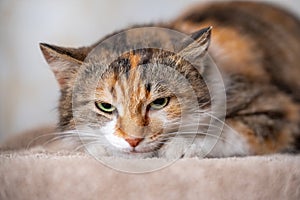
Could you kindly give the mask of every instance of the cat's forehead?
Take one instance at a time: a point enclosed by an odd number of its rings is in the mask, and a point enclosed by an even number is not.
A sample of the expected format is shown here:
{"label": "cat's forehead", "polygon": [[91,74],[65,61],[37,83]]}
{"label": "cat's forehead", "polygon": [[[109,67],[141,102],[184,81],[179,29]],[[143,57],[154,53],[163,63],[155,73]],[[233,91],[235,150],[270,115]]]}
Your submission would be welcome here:
{"label": "cat's forehead", "polygon": [[119,58],[109,65],[105,73],[101,78],[98,83],[97,88],[97,92],[99,96],[111,96],[110,98],[125,97],[138,99],[141,100],[145,100],[154,98],[159,95],[163,96],[171,93],[167,90],[166,81],[162,79],[163,71],[165,71],[162,63],[163,59],[160,57],[161,52],[157,51],[143,49],[141,50],[131,51],[119,57]]}
{"label": "cat's forehead", "polygon": [[[138,106],[140,102],[144,102],[151,101],[153,98],[155,90],[153,90],[151,83],[148,83],[148,81],[141,78],[140,70],[138,70],[139,66],[135,63],[138,60],[133,60],[131,65],[132,69],[127,72],[121,73],[123,74],[112,73],[111,76],[107,76],[99,82],[96,88],[96,98],[106,102],[121,104],[126,107],[132,107]],[[134,58],[137,59],[139,58]]]}
{"label": "cat's forehead", "polygon": [[115,69],[116,71],[116,68],[119,69],[120,73],[123,69],[124,70],[128,71],[136,68],[137,66],[145,64],[149,64],[155,62],[160,59],[162,60],[163,58],[161,55],[164,53],[160,50],[156,49],[139,49],[137,50],[132,50],[128,52],[125,53],[116,59],[110,66],[110,67]]}
{"label": "cat's forehead", "polygon": [[107,66],[105,72],[101,75],[102,81],[106,81],[110,83],[114,83],[118,81],[126,81],[129,85],[137,84],[138,81],[142,84],[148,85],[147,88],[154,79],[150,76],[151,72],[150,72],[153,67],[156,71],[159,70],[158,63],[162,62],[163,58],[159,56],[160,52],[149,49],[141,49],[139,50],[134,50],[125,53],[119,57]]}

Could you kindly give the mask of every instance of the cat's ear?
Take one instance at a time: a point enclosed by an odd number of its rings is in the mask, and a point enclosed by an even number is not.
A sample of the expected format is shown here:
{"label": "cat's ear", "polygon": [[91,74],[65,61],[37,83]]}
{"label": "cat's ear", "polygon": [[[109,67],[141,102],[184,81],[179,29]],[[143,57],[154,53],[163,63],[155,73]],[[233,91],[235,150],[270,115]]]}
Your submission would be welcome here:
{"label": "cat's ear", "polygon": [[196,59],[205,55],[208,49],[210,44],[210,40],[212,27],[209,27],[202,29],[191,34],[190,37],[192,38],[192,42],[190,38],[188,42],[185,42],[183,49],[179,52],[180,56],[187,58],[188,60],[191,59]]}
{"label": "cat's ear", "polygon": [[67,82],[78,70],[83,63],[83,62],[87,55],[89,51],[88,48],[68,48],[60,47],[43,43],[40,43],[40,48],[47,62],[50,66],[57,80],[60,85],[60,87],[63,87]]}

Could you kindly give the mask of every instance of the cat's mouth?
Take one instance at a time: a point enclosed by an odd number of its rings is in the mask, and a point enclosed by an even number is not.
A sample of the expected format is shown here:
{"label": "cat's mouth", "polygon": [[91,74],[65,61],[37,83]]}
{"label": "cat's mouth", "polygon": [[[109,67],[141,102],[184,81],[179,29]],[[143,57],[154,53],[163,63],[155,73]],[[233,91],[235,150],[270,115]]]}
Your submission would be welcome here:
{"label": "cat's mouth", "polygon": [[122,154],[128,155],[130,154],[134,155],[143,154],[155,154],[165,143],[167,139],[168,138],[160,137],[162,135],[159,133],[155,133],[157,134],[154,134],[150,137],[146,137],[135,143],[134,142],[136,141],[127,140],[122,137],[117,136],[114,134],[109,134],[105,135],[106,138],[110,145],[113,149],[113,151],[117,151]]}
{"label": "cat's mouth", "polygon": [[161,143],[156,144],[158,143],[151,144],[147,144],[147,146],[143,146],[131,147],[130,149],[124,150],[125,153],[130,154],[145,154],[154,153],[158,151],[164,144],[164,142],[159,142]]}

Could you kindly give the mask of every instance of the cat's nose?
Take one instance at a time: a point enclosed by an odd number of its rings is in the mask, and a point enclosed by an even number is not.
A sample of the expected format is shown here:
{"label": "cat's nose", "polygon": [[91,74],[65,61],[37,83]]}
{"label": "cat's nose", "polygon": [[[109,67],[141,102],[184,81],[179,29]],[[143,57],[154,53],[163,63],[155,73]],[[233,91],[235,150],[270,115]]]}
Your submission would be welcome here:
{"label": "cat's nose", "polygon": [[125,141],[127,141],[131,147],[135,147],[139,145],[138,144],[144,139],[142,138],[126,138]]}

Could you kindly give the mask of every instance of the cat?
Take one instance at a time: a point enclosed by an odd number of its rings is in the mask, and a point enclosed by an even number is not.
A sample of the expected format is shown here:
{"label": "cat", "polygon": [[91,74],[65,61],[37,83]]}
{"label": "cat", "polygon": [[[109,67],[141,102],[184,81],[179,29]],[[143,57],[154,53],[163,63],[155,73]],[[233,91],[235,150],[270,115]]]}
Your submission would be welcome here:
{"label": "cat", "polygon": [[[81,141],[88,150],[101,155],[133,158],[162,157],[166,158],[203,156],[214,157],[242,156],[289,152],[294,154],[300,150],[300,45],[300,22],[296,17],[284,10],[265,3],[243,2],[215,2],[195,6],[171,22],[130,27],[107,36],[89,47],[75,48],[67,48],[41,43],[40,47],[46,60],[52,69],[59,84],[61,93],[59,108],[60,117],[58,127],[60,141],[75,142],[74,148],[80,148]],[[181,41],[182,48],[178,54],[153,48],[132,50],[123,54],[107,66],[98,65],[97,51],[90,60],[86,61],[89,54],[101,43],[111,37],[122,32],[143,27],[160,27],[188,34],[195,42]],[[215,118],[211,110],[212,102],[207,84],[204,79],[213,64],[208,57],[214,61],[221,73],[226,95],[226,114],[219,135],[208,132],[209,119]],[[182,57],[192,57],[196,59],[199,71]],[[189,83],[196,96],[196,105],[188,91]],[[128,39],[126,34],[120,44],[124,45]],[[218,140],[212,145],[205,147],[214,139]],[[74,84],[81,82],[74,93]],[[179,75],[184,77],[188,84],[179,78]],[[166,42],[172,37],[167,35],[165,38]],[[109,51],[103,55],[111,56]],[[178,77],[172,69],[179,73]],[[75,115],[79,117],[75,121]]]}

